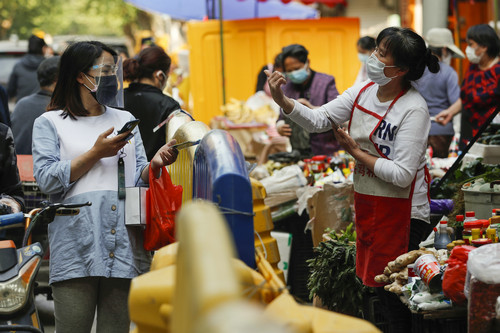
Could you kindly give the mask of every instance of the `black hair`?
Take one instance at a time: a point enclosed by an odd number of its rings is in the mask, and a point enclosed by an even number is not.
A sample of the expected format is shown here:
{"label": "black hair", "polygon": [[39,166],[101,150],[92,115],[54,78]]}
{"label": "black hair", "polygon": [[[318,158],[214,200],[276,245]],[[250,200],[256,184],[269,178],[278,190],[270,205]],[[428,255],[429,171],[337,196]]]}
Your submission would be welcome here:
{"label": "black hair", "polygon": [[273,67],[275,71],[276,67],[284,68],[283,67],[283,57],[282,53],[280,53],[275,56]]}
{"label": "black hair", "polygon": [[435,55],[439,57],[443,56],[442,55],[442,51],[443,47],[439,47],[429,46],[428,49]]}
{"label": "black hair", "polygon": [[283,64],[286,58],[288,57],[292,57],[303,63],[306,63],[308,58],[308,53],[309,53],[305,47],[299,44],[292,44],[287,46],[282,49],[282,67],[284,68]]}
{"label": "black hair", "polygon": [[124,53],[127,58],[131,57],[130,56],[128,50],[125,46],[116,46],[115,49],[115,51],[117,54]]}
{"label": "black hair", "polygon": [[84,107],[80,95],[80,85],[77,80],[79,73],[87,73],[105,50],[113,56],[118,56],[113,49],[98,41],[87,41],[85,42],[77,42],[73,43],[65,50],[60,59],[59,73],[56,85],[50,102],[46,110],[63,110],[63,117],[70,117],[75,120],[77,116],[85,116],[90,113]]}
{"label": "black hair", "polygon": [[364,50],[371,51],[375,49],[376,48],[376,44],[375,39],[369,36],[365,36],[358,39],[357,44],[358,45]]}
{"label": "black hair", "polygon": [[60,58],[59,56],[54,56],[49,58],[42,61],[37,70],[37,76],[40,87],[44,87],[49,86],[54,83],[57,79],[59,62]]}
{"label": "black hair", "polygon": [[43,47],[47,45],[46,44],[44,40],[34,35],[29,36],[28,45],[28,53],[31,54],[43,55]]}
{"label": "black hair", "polygon": [[425,42],[422,37],[409,28],[390,27],[383,30],[377,37],[377,46],[383,43],[387,52],[392,56],[395,65],[405,70],[408,70],[404,77],[405,80],[410,81],[418,80],[423,74],[426,66],[433,73],[437,73],[440,68],[438,58],[432,54],[431,50],[427,49]]}
{"label": "black hair", "polygon": [[154,73],[158,70],[163,71],[167,77],[171,66],[171,59],[161,47],[157,46],[152,46],[142,50],[137,56],[125,60],[123,64],[124,79],[130,81],[145,78],[152,78]]}
{"label": "black hair", "polygon": [[500,50],[500,40],[494,29],[487,24],[478,24],[470,27],[467,32],[466,38],[474,41],[479,45],[487,48],[487,53],[491,58],[495,58],[499,54]]}

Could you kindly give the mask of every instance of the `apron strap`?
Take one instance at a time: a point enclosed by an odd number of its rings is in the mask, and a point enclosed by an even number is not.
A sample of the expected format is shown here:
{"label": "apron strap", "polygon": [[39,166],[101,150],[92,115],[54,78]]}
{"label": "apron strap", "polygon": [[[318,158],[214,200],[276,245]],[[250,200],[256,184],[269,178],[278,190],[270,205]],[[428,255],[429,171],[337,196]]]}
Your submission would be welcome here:
{"label": "apron strap", "polygon": [[399,98],[405,94],[408,90],[409,89],[403,89],[396,97],[392,102],[383,116],[379,121],[371,133],[370,132],[369,138],[372,143],[379,154],[382,158],[386,158],[387,160],[387,156],[385,156],[379,148],[374,142],[372,138],[372,137],[374,133],[380,125],[380,124],[385,118],[392,108],[394,104],[398,101]]}
{"label": "apron strap", "polygon": [[425,176],[424,179],[427,184],[427,194],[429,204],[431,202],[430,191],[430,186],[432,179],[428,168],[426,164],[424,167]]}
{"label": "apron strap", "polygon": [[359,92],[353,104],[351,111],[349,122],[348,130],[350,131],[350,127],[352,123],[352,119],[355,107],[358,105],[358,101],[361,95],[366,89],[374,84],[374,82],[370,82],[364,86]]}

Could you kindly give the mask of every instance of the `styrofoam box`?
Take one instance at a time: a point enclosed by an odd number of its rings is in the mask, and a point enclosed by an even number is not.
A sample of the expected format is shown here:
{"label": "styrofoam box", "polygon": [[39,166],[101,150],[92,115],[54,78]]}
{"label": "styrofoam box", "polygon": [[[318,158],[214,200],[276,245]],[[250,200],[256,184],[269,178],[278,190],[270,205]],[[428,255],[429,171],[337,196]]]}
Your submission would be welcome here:
{"label": "styrofoam box", "polygon": [[483,157],[483,163],[488,164],[495,164],[500,163],[500,145],[488,145],[477,143],[475,143],[471,148],[468,153],[482,157]]}
{"label": "styrofoam box", "polygon": [[284,232],[272,231],[271,236],[276,239],[280,256],[280,261],[277,266],[283,271],[286,282],[287,279],[289,268],[291,250],[292,234]]}

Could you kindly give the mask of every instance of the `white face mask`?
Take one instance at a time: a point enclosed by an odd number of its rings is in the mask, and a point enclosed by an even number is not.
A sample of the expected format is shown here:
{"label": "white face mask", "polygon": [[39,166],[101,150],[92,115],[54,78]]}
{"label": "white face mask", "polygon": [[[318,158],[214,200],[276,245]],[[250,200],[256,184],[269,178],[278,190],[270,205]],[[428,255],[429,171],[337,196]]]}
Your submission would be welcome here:
{"label": "white face mask", "polygon": [[475,49],[470,46],[467,46],[465,52],[466,50],[466,55],[469,61],[474,64],[478,64],[480,62],[481,58],[481,56],[477,56],[475,52]]}
{"label": "white face mask", "polygon": [[358,52],[358,58],[361,63],[366,63],[369,57],[369,55],[361,53]]}
{"label": "white face mask", "polygon": [[451,64],[452,55],[449,52],[447,55],[442,57],[441,61],[446,64],[449,65]]}
{"label": "white face mask", "polygon": [[[163,91],[165,88],[167,84],[167,78],[166,74],[162,71],[158,71],[156,74],[157,78],[159,79],[161,83],[161,87],[158,88]],[[163,76],[163,78],[160,77]]]}
{"label": "white face mask", "polygon": [[376,83],[380,86],[383,86],[389,83],[393,78],[398,76],[390,77],[386,77],[384,72],[384,68],[395,67],[398,66],[387,66],[376,57],[373,52],[368,59],[366,63],[367,67],[367,72],[368,78],[372,81]]}

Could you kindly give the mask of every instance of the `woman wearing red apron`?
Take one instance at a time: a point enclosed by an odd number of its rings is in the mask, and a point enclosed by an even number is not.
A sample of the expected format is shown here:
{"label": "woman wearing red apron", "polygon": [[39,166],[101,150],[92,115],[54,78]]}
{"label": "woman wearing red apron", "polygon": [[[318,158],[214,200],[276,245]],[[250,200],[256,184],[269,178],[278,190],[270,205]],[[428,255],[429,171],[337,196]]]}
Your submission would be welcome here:
{"label": "woman wearing red apron", "polygon": [[[430,213],[428,198],[428,175],[425,165],[425,153],[430,124],[426,101],[409,83],[420,78],[426,66],[433,74],[439,70],[438,59],[428,51],[422,38],[410,29],[392,27],[383,30],[377,38],[377,48],[367,61],[367,72],[370,80],[352,87],[332,101],[313,111],[285,96],[279,87],[287,81],[278,71],[269,75],[269,85],[274,99],[286,115],[310,132],[323,132],[333,128],[329,118],[340,124],[349,121],[349,130],[339,129],[334,131],[338,141],[356,160],[354,175],[355,205],[357,240],[356,272],[366,286],[382,287],[373,280],[375,275],[381,274],[386,264],[409,249],[414,249],[428,232]],[[381,288],[377,288],[382,303],[391,307],[387,312],[391,317],[392,331],[399,332],[409,328],[411,317],[407,308],[392,294],[388,294]]]}

